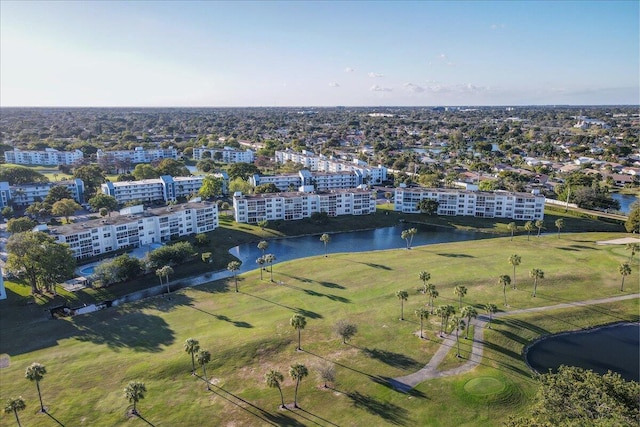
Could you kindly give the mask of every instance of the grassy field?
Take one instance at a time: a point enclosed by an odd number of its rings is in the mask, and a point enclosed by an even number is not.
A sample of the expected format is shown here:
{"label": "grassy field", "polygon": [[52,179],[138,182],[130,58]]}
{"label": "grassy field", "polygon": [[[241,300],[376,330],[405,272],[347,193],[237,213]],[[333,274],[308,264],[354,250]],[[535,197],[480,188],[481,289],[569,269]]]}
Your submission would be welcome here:
{"label": "grassy field", "polygon": [[[561,233],[528,240],[526,236],[500,238],[368,253],[340,254],[275,264],[273,277],[283,285],[259,280],[258,270],[240,276],[240,293],[234,293],[231,279],[176,292],[169,298],[158,297],[65,320],[48,320],[44,300],[24,306],[24,287],[8,283],[8,300],[0,301],[0,353],[10,366],[0,369],[1,400],[22,394],[28,408],[20,414],[23,425],[41,425],[94,426],[145,425],[143,420],[126,418],[127,404],[122,391],[129,380],[141,380],[149,390],[138,406],[144,418],[154,426],[185,425],[257,426],[268,425],[299,426],[427,425],[432,426],[500,426],[508,415],[522,413],[536,388],[521,354],[526,343],[544,334],[621,321],[638,321],[639,299],[604,305],[496,319],[493,330],[485,332],[486,347],[482,365],[462,376],[426,381],[409,394],[398,393],[387,386],[386,379],[411,373],[426,364],[439,345],[437,318],[430,318],[425,326],[426,341],[416,338],[419,322],[412,312],[426,303],[426,297],[417,292],[419,271],[428,270],[440,293],[436,304],[458,304],[452,288],[463,283],[469,290],[462,303],[476,305],[493,302],[503,309],[501,286],[497,284],[499,274],[513,274],[507,257],[515,252],[523,258],[516,271],[517,290],[508,290],[509,309],[551,305],[563,302],[621,295],[618,265],[630,258],[623,246],[597,246],[596,241],[627,236],[621,233]],[[283,390],[287,404],[293,402],[294,384],[288,376],[288,367],[295,362],[307,365],[310,375],[301,382],[298,399],[300,410],[279,410],[279,391],[267,388],[262,378],[269,369],[278,368],[285,376]],[[191,336],[213,355],[207,371],[213,385],[209,392],[202,380],[189,375],[192,362],[181,346]],[[26,367],[36,361],[45,365],[48,372],[40,387],[51,417],[39,413],[36,386],[23,378]],[[343,318],[358,324],[358,333],[347,346],[332,333],[335,323]],[[315,367],[328,362],[336,365],[337,383],[323,390]],[[295,352],[297,333],[288,324],[294,313],[303,314],[309,322],[302,332],[302,352]],[[625,283],[625,294],[640,292],[637,258]],[[537,299],[531,297],[532,280],[527,275],[531,268],[542,268],[546,277],[539,282]],[[400,307],[395,291],[405,289],[410,296],[404,307],[405,321],[399,321]],[[445,361],[444,369],[461,364],[453,349]],[[0,426],[16,425],[12,414],[2,414]],[[468,354],[469,344],[462,342],[462,354]]]}

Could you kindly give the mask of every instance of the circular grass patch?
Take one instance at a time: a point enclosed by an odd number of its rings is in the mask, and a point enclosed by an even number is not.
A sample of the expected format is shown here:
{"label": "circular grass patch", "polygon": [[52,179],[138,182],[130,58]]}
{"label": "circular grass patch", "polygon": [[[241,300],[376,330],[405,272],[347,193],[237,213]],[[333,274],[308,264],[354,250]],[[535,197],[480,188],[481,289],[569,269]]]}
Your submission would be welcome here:
{"label": "circular grass patch", "polygon": [[507,386],[502,381],[498,379],[493,377],[484,376],[471,379],[464,384],[464,391],[474,396],[489,396],[497,394],[503,392]]}

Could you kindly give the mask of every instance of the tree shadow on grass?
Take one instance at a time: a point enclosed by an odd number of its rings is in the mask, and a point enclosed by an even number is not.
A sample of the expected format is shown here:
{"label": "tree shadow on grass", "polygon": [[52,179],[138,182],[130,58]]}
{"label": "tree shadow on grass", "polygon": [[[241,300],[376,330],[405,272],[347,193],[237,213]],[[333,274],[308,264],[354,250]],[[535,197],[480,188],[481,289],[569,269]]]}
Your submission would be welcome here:
{"label": "tree shadow on grass", "polygon": [[322,281],[320,282],[318,282],[321,286],[329,288],[338,289],[347,289],[343,286],[335,283]]}
{"label": "tree shadow on grass", "polygon": [[371,414],[375,415],[394,425],[408,425],[410,420],[408,410],[392,403],[383,401],[356,391],[346,393],[346,396],[350,398],[353,404],[356,408],[363,409]]}
{"label": "tree shadow on grass", "polygon": [[159,352],[166,346],[171,345],[174,341],[174,334],[165,320],[160,317],[143,313],[137,310],[128,312],[122,308],[115,310],[104,310],[88,316],[82,315],[73,317],[73,323],[76,327],[78,332],[76,339],[83,342],[91,342],[95,344],[107,345],[111,349],[116,351],[121,348],[126,348],[142,352]]}
{"label": "tree shadow on grass", "polygon": [[368,357],[376,359],[390,366],[407,370],[411,369],[416,370],[422,368],[423,364],[403,354],[384,350],[364,348],[362,351]]}
{"label": "tree shadow on grass", "polygon": [[159,296],[145,299],[138,304],[138,307],[143,308],[147,308],[157,310],[163,312],[169,312],[181,306],[190,306],[194,299],[182,293],[173,293],[171,294],[163,294]]}
{"label": "tree shadow on grass", "polygon": [[291,307],[262,297],[244,292],[241,291],[239,292],[243,294],[254,298],[259,299],[272,304],[285,308],[303,316],[314,319],[319,319],[324,317],[319,313],[304,309]]}
{"label": "tree shadow on grass", "polygon": [[445,257],[454,258],[474,258],[474,256],[466,254],[452,253],[437,253],[437,255]]}
{"label": "tree shadow on grass", "polygon": [[47,411],[44,413],[48,416],[59,425],[64,427],[64,424],[62,423],[52,415],[51,415],[49,411]]}
{"label": "tree shadow on grass", "polygon": [[372,268],[386,270],[386,271],[390,271],[394,270],[392,268],[385,265],[380,264],[363,262],[350,260],[349,259],[345,259],[345,261],[365,265]]}
{"label": "tree shadow on grass", "polygon": [[253,328],[253,327],[250,323],[242,321],[235,321],[224,315],[220,315],[208,312],[190,305],[189,308],[191,308],[195,310],[213,317],[219,320],[231,323],[234,326],[244,328]]}

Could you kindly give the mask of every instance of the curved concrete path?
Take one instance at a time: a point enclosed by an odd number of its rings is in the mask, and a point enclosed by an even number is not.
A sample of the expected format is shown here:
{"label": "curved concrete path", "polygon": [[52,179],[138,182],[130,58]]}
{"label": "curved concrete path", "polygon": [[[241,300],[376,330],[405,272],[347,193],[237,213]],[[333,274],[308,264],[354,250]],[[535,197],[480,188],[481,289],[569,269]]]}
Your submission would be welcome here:
{"label": "curved concrete path", "polygon": [[[422,382],[431,379],[452,376],[467,372],[477,366],[482,359],[484,347],[483,337],[485,327],[489,319],[487,315],[480,315],[471,322],[474,327],[473,343],[470,356],[466,363],[458,367],[443,371],[438,371],[438,367],[452,348],[456,346],[455,334],[449,334],[445,337],[439,348],[427,364],[417,372],[405,376],[394,378],[389,381],[393,388],[402,392],[407,392]],[[549,306],[520,309],[497,313],[493,317],[494,319],[511,315],[567,308],[601,304],[636,298],[640,298],[640,294],[631,294],[622,296],[588,300],[569,303],[565,303]]]}

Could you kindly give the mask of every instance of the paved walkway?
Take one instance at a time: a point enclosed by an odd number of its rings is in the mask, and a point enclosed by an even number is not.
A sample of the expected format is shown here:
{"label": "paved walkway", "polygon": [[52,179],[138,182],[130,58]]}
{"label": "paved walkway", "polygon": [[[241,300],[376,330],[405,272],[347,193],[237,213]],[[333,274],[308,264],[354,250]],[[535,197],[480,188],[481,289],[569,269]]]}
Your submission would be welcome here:
{"label": "paved walkway", "polygon": [[[481,315],[472,321],[474,328],[473,342],[470,356],[466,363],[458,367],[443,371],[438,371],[438,367],[452,348],[456,346],[456,339],[453,333],[447,335],[436,352],[428,363],[423,368],[416,372],[408,375],[391,379],[390,383],[394,389],[403,392],[407,392],[422,382],[431,379],[452,376],[467,372],[479,364],[483,356],[484,344],[483,340],[484,330],[489,318],[485,315]],[[640,298],[640,294],[630,294],[621,296],[559,304],[550,306],[521,309],[497,313],[492,318],[498,318],[518,314],[577,307],[601,304],[636,298]]]}

